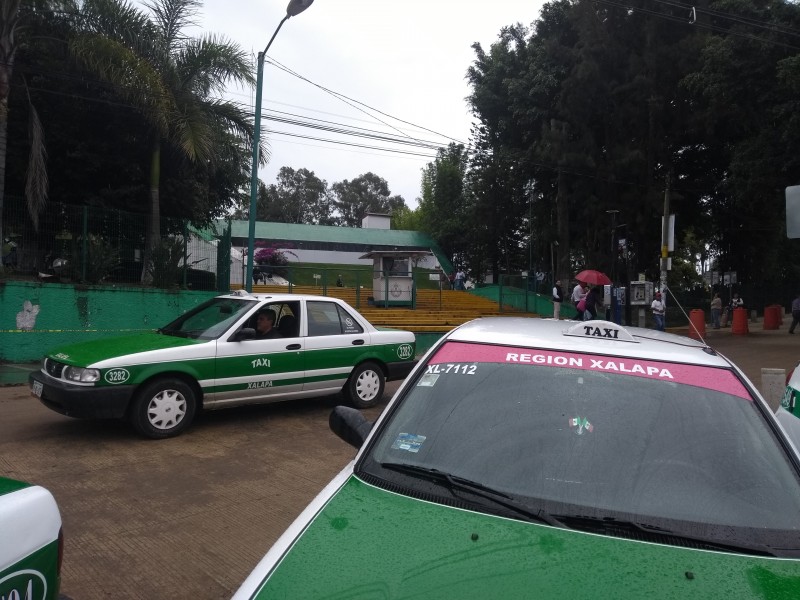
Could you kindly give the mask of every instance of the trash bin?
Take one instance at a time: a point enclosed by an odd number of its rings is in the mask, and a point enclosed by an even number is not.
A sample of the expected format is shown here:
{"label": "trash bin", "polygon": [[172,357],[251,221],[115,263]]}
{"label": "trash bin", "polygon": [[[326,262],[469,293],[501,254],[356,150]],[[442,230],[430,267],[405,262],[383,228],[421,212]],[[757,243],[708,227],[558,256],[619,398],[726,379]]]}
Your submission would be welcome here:
{"label": "trash bin", "polygon": [[780,312],[781,308],[779,305],[771,305],[764,308],[763,330],[775,330],[779,328],[780,324],[781,316]]}
{"label": "trash bin", "polygon": [[690,318],[689,337],[696,339],[704,339],[706,332],[705,315],[703,310],[699,309],[694,309],[690,311]]}
{"label": "trash bin", "polygon": [[744,308],[734,308],[731,328],[732,327],[731,331],[733,334],[744,335],[749,333],[747,310]]}

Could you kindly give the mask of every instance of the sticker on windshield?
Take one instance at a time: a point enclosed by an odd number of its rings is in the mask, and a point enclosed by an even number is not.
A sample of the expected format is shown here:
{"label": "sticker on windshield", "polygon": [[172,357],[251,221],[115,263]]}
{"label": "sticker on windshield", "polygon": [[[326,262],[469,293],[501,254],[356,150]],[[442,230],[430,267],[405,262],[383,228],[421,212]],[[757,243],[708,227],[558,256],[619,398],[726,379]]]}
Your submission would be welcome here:
{"label": "sticker on windshield", "polygon": [[400,433],[394,443],[392,444],[391,449],[396,449],[403,450],[414,453],[418,452],[422,444],[425,440],[427,436],[424,436],[406,433]]}
{"label": "sticker on windshield", "polygon": [[569,419],[569,424],[570,428],[574,429],[577,435],[581,435],[585,432],[593,432],[594,426],[586,418],[577,417]]}
{"label": "sticker on windshield", "polygon": [[422,387],[433,387],[438,379],[439,375],[435,373],[425,373],[420,379],[417,386]]}

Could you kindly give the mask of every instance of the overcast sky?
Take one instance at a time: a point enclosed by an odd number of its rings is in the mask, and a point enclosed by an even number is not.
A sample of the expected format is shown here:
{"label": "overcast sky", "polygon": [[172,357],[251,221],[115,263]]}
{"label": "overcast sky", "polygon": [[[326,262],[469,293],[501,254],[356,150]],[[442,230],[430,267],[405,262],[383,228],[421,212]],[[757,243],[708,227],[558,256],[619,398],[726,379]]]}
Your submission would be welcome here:
{"label": "overcast sky", "polygon": [[[470,92],[464,75],[476,56],[470,45],[478,41],[487,51],[503,27],[518,22],[528,26],[539,17],[541,1],[506,0],[317,0],[303,13],[286,21],[269,49],[265,66],[262,106],[265,112],[282,111],[284,117],[327,121],[326,126],[367,129],[447,145],[448,138],[467,143],[471,121],[465,98]],[[274,183],[279,167],[307,168],[329,184],[371,171],[387,180],[392,194],[402,196],[410,207],[416,207],[420,191],[420,172],[436,152],[411,146],[392,146],[423,157],[293,137],[279,132],[376,147],[388,147],[386,142],[261,120],[270,131],[266,139],[271,150],[270,164],[259,172],[264,183]],[[204,30],[225,36],[254,56],[265,47],[286,12],[287,0],[205,0],[200,17]],[[253,109],[255,96],[253,90],[231,88],[229,97]],[[349,104],[323,91],[318,85],[355,100]],[[272,58],[313,84],[269,64]],[[388,116],[431,130],[441,135],[414,128]],[[362,103],[385,114],[380,114],[356,103]]]}

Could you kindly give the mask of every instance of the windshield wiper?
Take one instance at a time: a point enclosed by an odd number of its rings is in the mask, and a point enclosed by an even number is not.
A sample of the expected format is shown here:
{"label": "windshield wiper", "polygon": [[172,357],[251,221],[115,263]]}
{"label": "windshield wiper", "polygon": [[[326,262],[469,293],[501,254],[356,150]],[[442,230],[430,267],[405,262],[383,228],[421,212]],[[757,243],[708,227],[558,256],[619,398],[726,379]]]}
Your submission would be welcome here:
{"label": "windshield wiper", "polygon": [[766,556],[777,556],[769,547],[762,544],[718,541],[674,530],[664,528],[651,524],[618,519],[609,516],[603,517],[597,517],[574,514],[568,515],[555,515],[554,517],[572,529],[614,536],[629,539],[639,539],[644,538],[655,543],[678,546],[699,546],[706,549],[740,554]]}
{"label": "windshield wiper", "polygon": [[446,485],[447,489],[455,496],[459,492],[467,492],[473,495],[489,500],[495,504],[511,510],[517,514],[523,516],[526,520],[544,523],[556,527],[565,527],[562,523],[541,509],[535,510],[514,500],[509,495],[478,482],[450,474],[433,468],[406,463],[385,462],[380,464],[381,467]]}

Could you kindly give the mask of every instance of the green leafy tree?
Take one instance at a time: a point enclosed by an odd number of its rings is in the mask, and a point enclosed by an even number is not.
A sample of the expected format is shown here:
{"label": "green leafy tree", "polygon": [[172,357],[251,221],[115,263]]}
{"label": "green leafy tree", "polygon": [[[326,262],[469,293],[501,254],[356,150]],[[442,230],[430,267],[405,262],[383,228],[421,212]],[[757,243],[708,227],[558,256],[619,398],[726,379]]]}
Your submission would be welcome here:
{"label": "green leafy tree", "polygon": [[412,209],[404,205],[399,207],[393,211],[391,218],[391,228],[395,230],[420,231],[424,231],[423,220],[422,214],[419,208]]}
{"label": "green leafy tree", "polygon": [[467,194],[467,176],[468,155],[463,145],[451,143],[447,148],[438,149],[435,161],[424,168],[422,178],[422,195],[419,206],[419,228],[434,238],[451,261],[463,253],[470,239],[467,216],[468,207]]}
{"label": "green leafy tree", "polygon": [[[21,0],[4,0],[0,5],[0,240],[4,240],[3,213],[6,185],[6,158],[8,143],[9,98],[11,91],[15,60],[19,48],[23,41],[24,19],[20,12]],[[25,193],[28,211],[35,228],[37,227],[39,215],[46,202],[48,193],[48,185],[43,127],[37,110],[26,90],[28,122],[29,150],[29,158],[26,173]],[[27,14],[28,21],[33,22],[38,21],[38,15],[30,10]]]}
{"label": "green leafy tree", "polygon": [[384,179],[372,173],[368,172],[352,180],[346,180],[332,184],[332,190],[335,200],[336,209],[338,213],[337,224],[342,226],[355,227],[360,227],[363,219],[368,213],[378,213],[387,214],[405,205],[404,199],[399,195],[391,196],[388,184]]}
{"label": "green leafy tree", "polygon": [[307,169],[296,170],[285,166],[279,170],[276,184],[267,185],[264,196],[259,198],[257,219],[275,222],[307,224],[329,225],[334,223],[332,199],[326,182]]}
{"label": "green leafy tree", "polygon": [[158,0],[144,5],[151,11],[149,16],[118,0],[87,0],[84,4],[84,31],[72,40],[71,50],[79,63],[109,83],[136,111],[146,129],[149,149],[149,178],[150,214],[147,249],[152,248],[161,235],[160,226],[161,203],[160,190],[164,151],[175,152],[194,162],[218,160],[216,145],[226,132],[246,141],[253,131],[248,116],[237,104],[217,98],[229,82],[244,84],[253,83],[252,68],[245,54],[234,44],[214,35],[192,38],[185,35],[184,30],[194,22],[200,0]]}

